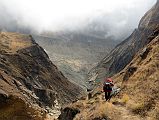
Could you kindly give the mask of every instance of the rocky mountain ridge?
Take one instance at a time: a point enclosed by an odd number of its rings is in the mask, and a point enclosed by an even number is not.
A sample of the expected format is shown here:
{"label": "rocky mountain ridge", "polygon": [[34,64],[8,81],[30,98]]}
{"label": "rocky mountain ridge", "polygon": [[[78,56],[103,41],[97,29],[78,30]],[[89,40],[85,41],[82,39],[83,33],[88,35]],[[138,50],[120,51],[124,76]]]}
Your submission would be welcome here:
{"label": "rocky mountain ridge", "polygon": [[[31,35],[26,35],[15,33],[1,32],[0,35],[0,102],[0,106],[2,106],[0,109],[0,119],[4,120],[11,120],[15,119],[17,120],[26,119],[26,120],[30,119],[37,120],[43,119],[45,114],[44,110],[47,106],[51,109],[55,108],[55,103],[58,102],[59,106],[68,103],[77,99],[84,92],[81,88],[71,83],[67,79],[57,68],[50,60],[48,56],[45,52],[34,40]],[[38,114],[37,114],[35,109],[37,109]]]}
{"label": "rocky mountain ridge", "polygon": [[97,66],[93,68],[90,72],[90,76],[91,76],[95,73],[99,74],[98,77],[98,79],[102,79],[105,77],[111,76],[120,71],[131,61],[136,53],[146,45],[149,43],[149,36],[150,38],[152,34],[155,34],[155,30],[158,28],[159,24],[159,12],[158,14],[159,8],[159,1],[157,1],[157,2],[153,7],[153,8],[148,11],[141,20],[137,29],[135,29],[133,33],[125,40],[119,44],[104,58],[103,58],[101,62],[99,62]]}

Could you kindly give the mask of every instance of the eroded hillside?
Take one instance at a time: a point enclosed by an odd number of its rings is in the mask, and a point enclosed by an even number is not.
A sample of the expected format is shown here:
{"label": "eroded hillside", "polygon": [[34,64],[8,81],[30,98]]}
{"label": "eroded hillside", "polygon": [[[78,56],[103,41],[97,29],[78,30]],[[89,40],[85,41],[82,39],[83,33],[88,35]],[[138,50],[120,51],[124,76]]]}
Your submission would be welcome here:
{"label": "eroded hillside", "polygon": [[49,59],[48,55],[44,51],[33,39],[32,36],[15,33],[0,32],[0,37],[0,102],[0,120],[29,120],[33,119],[37,120],[44,119],[45,113],[47,107],[52,110],[55,106],[57,102],[60,108],[60,104],[68,103],[77,99],[82,93],[82,89],[75,85],[69,82],[67,79],[57,68]]}

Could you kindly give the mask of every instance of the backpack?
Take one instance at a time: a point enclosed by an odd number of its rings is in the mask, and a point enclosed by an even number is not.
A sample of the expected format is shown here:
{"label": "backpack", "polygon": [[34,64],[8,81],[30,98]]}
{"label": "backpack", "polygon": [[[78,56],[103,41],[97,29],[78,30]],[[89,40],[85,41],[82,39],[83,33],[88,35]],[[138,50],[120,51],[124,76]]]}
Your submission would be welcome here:
{"label": "backpack", "polygon": [[103,87],[103,91],[106,92],[111,92],[112,90],[112,88],[111,83],[107,82],[105,82]]}

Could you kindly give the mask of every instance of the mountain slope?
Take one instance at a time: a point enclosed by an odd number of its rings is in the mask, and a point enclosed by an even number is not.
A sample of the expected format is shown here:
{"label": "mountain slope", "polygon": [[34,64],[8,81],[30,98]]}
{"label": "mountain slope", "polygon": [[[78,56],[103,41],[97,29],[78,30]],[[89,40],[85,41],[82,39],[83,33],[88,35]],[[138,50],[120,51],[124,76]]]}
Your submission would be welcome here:
{"label": "mountain slope", "polygon": [[33,40],[32,36],[15,33],[0,32],[0,37],[0,102],[0,119],[4,120],[10,120],[17,119],[15,120],[28,119],[43,119],[34,116],[36,112],[35,108],[39,112],[43,110],[42,115],[44,115],[44,110],[47,106],[54,109],[56,101],[60,105],[66,103],[76,100],[79,96],[83,92],[81,88],[69,82],[65,76],[60,72],[54,64],[50,61],[48,56],[40,46]]}
{"label": "mountain slope", "polygon": [[96,91],[99,94],[95,94],[91,99],[81,100],[69,105],[65,108],[63,109],[62,113],[59,118],[62,120],[116,120],[158,120],[159,118],[159,63],[159,28],[158,30],[158,34],[156,34],[149,40],[152,41],[137,53],[136,54],[131,62],[119,73],[114,76],[113,77],[114,81],[116,84],[115,85],[122,88],[121,92],[115,97],[114,97],[109,101],[111,102],[106,102],[104,98],[104,93],[100,94]]}
{"label": "mountain slope", "polygon": [[101,79],[102,79],[107,76],[111,76],[116,73],[117,73],[123,69],[133,58],[136,53],[146,45],[149,43],[149,36],[150,38],[152,34],[156,34],[155,31],[159,24],[159,12],[158,14],[159,8],[159,1],[157,1],[157,2],[151,10],[149,10],[141,20],[139,24],[138,29],[135,29],[133,33],[125,40],[119,44],[100,62],[99,63],[99,64],[90,71],[90,76],[95,73],[97,73],[99,74],[98,78]]}
{"label": "mountain slope", "polygon": [[[123,93],[128,95],[130,100],[127,104],[127,107],[135,114],[139,115],[148,119],[149,117],[154,120],[158,120],[159,118],[159,108],[158,110],[159,102],[159,76],[159,35],[155,35],[154,37],[155,37],[144,49],[138,52],[130,63],[130,64],[125,67],[121,72],[113,77],[118,83],[120,85],[121,83],[122,87],[124,87],[121,93],[122,95]],[[158,34],[159,34],[159,28],[158,30]]]}

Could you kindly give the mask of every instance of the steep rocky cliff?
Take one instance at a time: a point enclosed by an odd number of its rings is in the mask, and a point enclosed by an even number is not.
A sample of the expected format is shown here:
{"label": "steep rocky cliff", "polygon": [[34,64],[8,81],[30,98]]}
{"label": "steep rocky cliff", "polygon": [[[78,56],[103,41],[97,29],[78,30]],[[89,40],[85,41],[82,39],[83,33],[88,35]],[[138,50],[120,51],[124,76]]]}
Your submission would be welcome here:
{"label": "steep rocky cliff", "polygon": [[133,33],[125,40],[119,44],[104,58],[103,59],[99,64],[90,71],[90,76],[94,74],[94,73],[98,73],[99,74],[97,78],[102,79],[106,76],[111,76],[116,73],[117,73],[123,69],[133,58],[136,53],[146,45],[150,42],[151,36],[151,35],[156,34],[155,31],[159,25],[159,1],[157,1],[157,2],[153,7],[153,8],[148,11],[141,20],[137,29],[135,29]]}
{"label": "steep rocky cliff", "polygon": [[68,102],[76,100],[82,92],[82,89],[75,85],[69,82],[65,77],[49,59],[48,55],[44,51],[33,39],[32,36],[15,33],[0,32],[0,37],[0,120],[17,120],[39,119],[37,120],[43,119],[42,116],[44,116],[44,108],[48,107],[53,108],[57,102],[60,104],[68,103]]}

